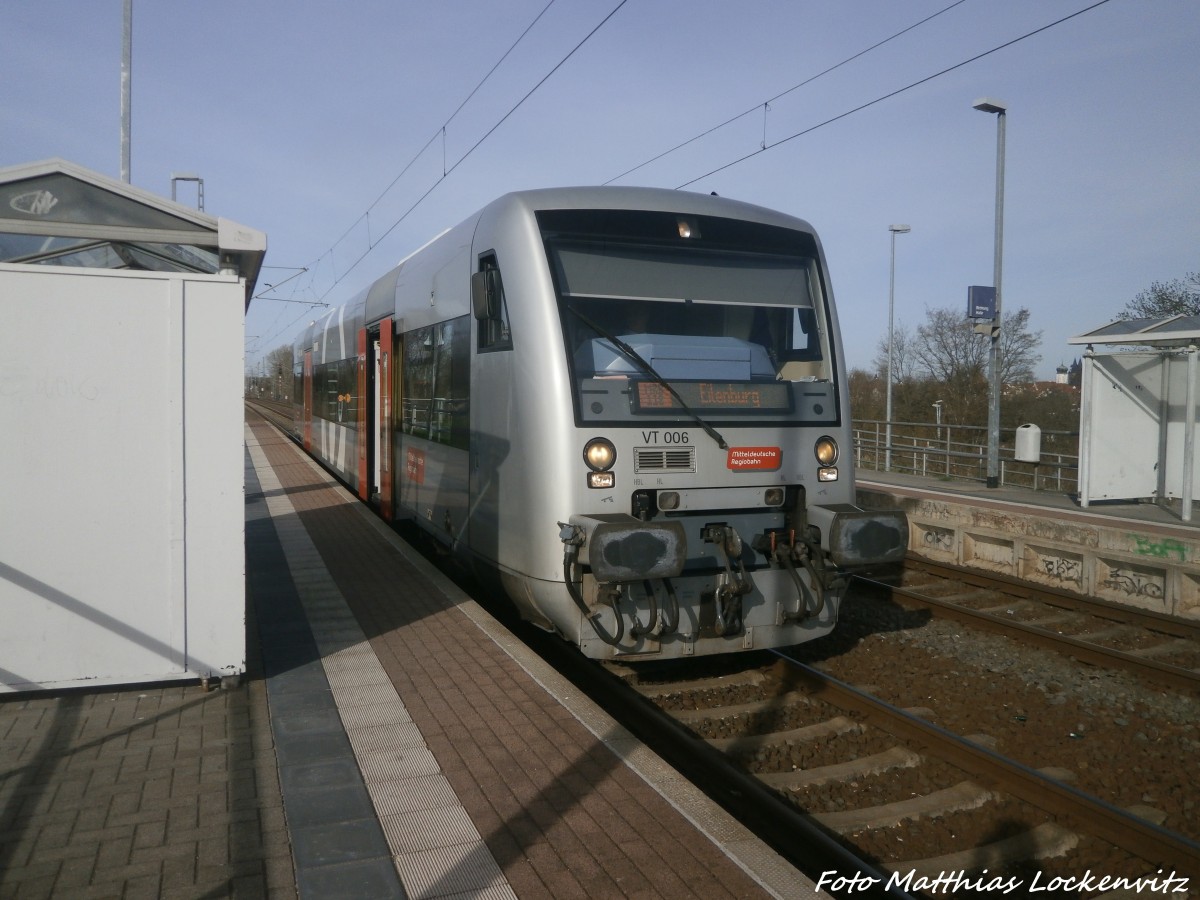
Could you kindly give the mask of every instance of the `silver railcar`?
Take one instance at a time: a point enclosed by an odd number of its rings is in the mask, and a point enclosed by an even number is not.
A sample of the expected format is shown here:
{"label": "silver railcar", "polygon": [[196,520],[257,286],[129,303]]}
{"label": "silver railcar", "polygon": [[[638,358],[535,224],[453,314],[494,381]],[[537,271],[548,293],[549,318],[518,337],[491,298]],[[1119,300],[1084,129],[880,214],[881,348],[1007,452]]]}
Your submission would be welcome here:
{"label": "silver railcar", "polygon": [[701,655],[796,644],[832,631],[849,571],[902,558],[908,540],[903,513],[856,509],[849,410],[837,317],[820,242],[803,220],[718,197],[653,189],[577,188],[507,194],[410,256],[345,305],[311,324],[296,342],[296,437],[387,519],[410,519],[481,572],[495,575],[524,617],[575,642],[588,657]]}

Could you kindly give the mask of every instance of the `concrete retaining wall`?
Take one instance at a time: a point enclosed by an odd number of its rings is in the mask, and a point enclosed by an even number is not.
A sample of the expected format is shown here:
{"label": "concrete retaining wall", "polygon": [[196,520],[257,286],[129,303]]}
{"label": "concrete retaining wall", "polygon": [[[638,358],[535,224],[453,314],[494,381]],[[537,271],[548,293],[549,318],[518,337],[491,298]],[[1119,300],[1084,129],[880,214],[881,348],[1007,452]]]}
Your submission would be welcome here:
{"label": "concrete retaining wall", "polygon": [[1108,522],[1101,516],[1046,509],[1042,512],[997,504],[979,505],[975,498],[932,497],[900,488],[874,489],[859,488],[858,502],[863,508],[900,507],[908,514],[910,534],[909,551],[931,560],[986,570],[1085,595],[1169,614],[1200,618],[1200,533],[1195,529],[1165,527],[1149,523]]}

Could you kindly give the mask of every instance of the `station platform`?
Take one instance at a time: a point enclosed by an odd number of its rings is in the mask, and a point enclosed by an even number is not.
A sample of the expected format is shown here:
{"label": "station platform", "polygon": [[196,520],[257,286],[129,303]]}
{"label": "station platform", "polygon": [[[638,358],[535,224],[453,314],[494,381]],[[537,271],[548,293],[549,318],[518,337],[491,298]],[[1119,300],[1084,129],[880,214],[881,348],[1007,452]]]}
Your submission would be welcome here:
{"label": "station platform", "polygon": [[304,898],[821,897],[815,886],[545,665],[280,434],[251,415],[246,430],[247,675],[240,685],[177,684],[0,699],[0,897],[300,897]]}
{"label": "station platform", "polygon": [[1200,618],[1200,508],[1186,522],[1178,501],[1171,505],[1133,501],[1094,502],[1083,508],[1071,494],[1007,486],[989,488],[978,482],[952,481],[903,473],[859,470],[857,477],[857,503],[866,508],[902,508],[909,522],[909,552],[936,562],[976,568],[1076,594],[1172,616]]}
{"label": "station platform", "polygon": [[1073,518],[1095,517],[1100,520],[1133,520],[1165,528],[1178,528],[1181,532],[1194,535],[1200,532],[1200,503],[1194,503],[1190,521],[1183,521],[1178,502],[1171,506],[1158,503],[1138,501],[1094,501],[1085,507],[1080,505],[1075,495],[1060,491],[1040,490],[1010,485],[988,488],[979,481],[955,481],[937,477],[859,468],[855,476],[860,490],[894,489],[908,493],[922,491],[966,497],[983,505],[991,503],[1034,506],[1045,510],[1048,517],[1066,514]]}

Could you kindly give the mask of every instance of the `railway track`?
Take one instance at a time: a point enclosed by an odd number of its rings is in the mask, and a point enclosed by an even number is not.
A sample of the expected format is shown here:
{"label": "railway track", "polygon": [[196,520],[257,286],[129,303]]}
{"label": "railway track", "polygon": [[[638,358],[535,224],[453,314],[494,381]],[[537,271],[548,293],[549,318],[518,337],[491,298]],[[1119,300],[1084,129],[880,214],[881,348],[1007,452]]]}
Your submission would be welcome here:
{"label": "railway track", "polygon": [[1200,621],[1184,619],[1058,591],[1003,576],[909,557],[899,583],[860,577],[859,582],[886,593],[890,600],[908,609],[922,611],[1015,638],[1094,665],[1127,672],[1176,690],[1200,693]]}
{"label": "railway track", "polygon": [[955,872],[965,893],[988,870],[984,882],[1047,886],[1055,879],[1078,879],[1085,871],[1134,880],[1157,872],[1200,873],[1200,846],[1146,819],[1153,810],[1124,811],[1069,785],[1071,773],[1060,769],[1033,770],[990,749],[987,735],[957,735],[930,722],[928,709],[901,710],[808,666],[780,657],[768,664],[715,676],[655,667],[642,671],[632,666],[622,673],[633,689],[780,795],[860,857],[872,862],[901,888],[921,893]]}
{"label": "railway track", "polygon": [[248,398],[244,400],[244,404],[269,420],[273,424],[290,434],[293,412],[290,402]]}

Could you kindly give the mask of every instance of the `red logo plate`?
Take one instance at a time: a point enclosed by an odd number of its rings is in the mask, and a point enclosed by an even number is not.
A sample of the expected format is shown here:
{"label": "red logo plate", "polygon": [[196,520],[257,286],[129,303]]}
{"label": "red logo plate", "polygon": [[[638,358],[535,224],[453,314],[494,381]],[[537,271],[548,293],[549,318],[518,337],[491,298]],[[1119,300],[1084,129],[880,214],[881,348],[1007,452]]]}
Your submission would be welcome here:
{"label": "red logo plate", "polygon": [[780,447],[733,447],[728,450],[727,466],[730,470],[739,471],[770,471],[777,470],[781,467],[782,455]]}

